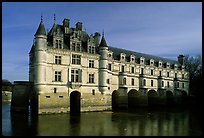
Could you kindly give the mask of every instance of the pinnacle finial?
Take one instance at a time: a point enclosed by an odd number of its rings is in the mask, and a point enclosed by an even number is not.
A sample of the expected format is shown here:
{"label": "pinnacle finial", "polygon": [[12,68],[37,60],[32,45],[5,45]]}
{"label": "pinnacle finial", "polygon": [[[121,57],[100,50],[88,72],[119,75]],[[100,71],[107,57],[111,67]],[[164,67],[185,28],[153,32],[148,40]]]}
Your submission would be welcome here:
{"label": "pinnacle finial", "polygon": [[43,14],[41,12],[41,22],[43,22]]}
{"label": "pinnacle finial", "polygon": [[102,36],[104,37],[104,30],[103,28]]}
{"label": "pinnacle finial", "polygon": [[54,12],[54,23],[56,23],[56,19],[55,14]]}

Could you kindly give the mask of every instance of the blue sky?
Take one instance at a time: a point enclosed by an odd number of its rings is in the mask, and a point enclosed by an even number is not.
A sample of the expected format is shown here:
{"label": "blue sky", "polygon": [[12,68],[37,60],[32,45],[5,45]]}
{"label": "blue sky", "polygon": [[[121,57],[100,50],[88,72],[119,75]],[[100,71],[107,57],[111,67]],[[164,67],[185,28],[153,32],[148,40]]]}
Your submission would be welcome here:
{"label": "blue sky", "polygon": [[66,18],[70,19],[70,27],[75,27],[75,24],[79,21],[83,23],[83,29],[85,29],[89,35],[92,33],[98,32],[102,33],[103,29],[104,29],[106,41],[108,45],[120,48],[123,48],[134,51],[158,56],[175,60],[179,54],[187,54],[191,56],[202,55],[202,2],[121,2],[65,2],[67,3],[57,2],[3,2],[2,5],[2,79],[8,79],[9,81],[28,80],[29,52],[33,42],[34,36],[40,22],[40,16],[43,15],[43,20],[46,30],[50,30],[54,22],[54,13],[56,16],[56,21],[58,24],[62,24],[63,19]]}

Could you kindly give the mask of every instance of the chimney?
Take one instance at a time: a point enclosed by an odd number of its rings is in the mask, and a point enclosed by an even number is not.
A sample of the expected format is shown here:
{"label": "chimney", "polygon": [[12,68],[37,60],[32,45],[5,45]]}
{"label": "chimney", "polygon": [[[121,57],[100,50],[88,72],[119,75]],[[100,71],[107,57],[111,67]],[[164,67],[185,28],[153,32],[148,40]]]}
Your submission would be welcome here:
{"label": "chimney", "polygon": [[70,20],[65,18],[63,21],[63,26],[64,28],[67,27],[69,28],[69,22]]}
{"label": "chimney", "polygon": [[82,23],[81,22],[77,22],[76,25],[76,29],[82,31]]}
{"label": "chimney", "polygon": [[94,35],[94,42],[96,47],[99,46],[100,40],[100,34],[97,32],[95,32]]}

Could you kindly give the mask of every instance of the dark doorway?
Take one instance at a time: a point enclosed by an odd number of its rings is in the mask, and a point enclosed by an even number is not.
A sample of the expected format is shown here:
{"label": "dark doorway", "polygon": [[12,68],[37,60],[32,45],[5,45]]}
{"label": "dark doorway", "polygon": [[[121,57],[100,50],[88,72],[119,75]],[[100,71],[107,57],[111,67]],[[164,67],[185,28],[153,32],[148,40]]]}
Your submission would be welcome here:
{"label": "dark doorway", "polygon": [[156,91],[154,90],[150,90],[148,93],[148,105],[151,106],[155,106],[157,103],[157,98],[158,96]]}
{"label": "dark doorway", "polygon": [[170,106],[174,105],[173,94],[171,91],[166,91],[166,105],[168,106]]}
{"label": "dark doorway", "polygon": [[137,90],[133,89],[131,89],[128,93],[128,108],[133,108],[137,106],[137,104],[139,97],[138,99],[139,93]]}
{"label": "dark doorway", "polygon": [[112,110],[114,111],[118,109],[119,105],[117,104],[119,104],[118,99],[119,101],[119,94],[117,90],[114,90],[112,94]]}
{"label": "dark doorway", "polygon": [[80,114],[80,99],[81,95],[80,92],[76,91],[72,91],[74,92],[71,92],[70,97],[70,114]]}

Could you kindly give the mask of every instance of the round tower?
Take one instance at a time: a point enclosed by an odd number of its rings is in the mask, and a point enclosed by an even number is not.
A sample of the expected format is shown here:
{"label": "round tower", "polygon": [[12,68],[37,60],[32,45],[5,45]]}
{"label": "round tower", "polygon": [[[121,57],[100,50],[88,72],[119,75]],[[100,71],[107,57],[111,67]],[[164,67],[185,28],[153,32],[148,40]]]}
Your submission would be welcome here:
{"label": "round tower", "polygon": [[45,84],[46,80],[46,53],[45,51],[47,43],[47,38],[45,29],[42,18],[41,16],[41,21],[36,33],[34,36],[35,36],[35,44],[34,42],[35,49],[34,72],[34,84],[38,93],[43,92],[44,87],[43,85]]}
{"label": "round tower", "polygon": [[107,80],[108,76],[107,67],[108,51],[108,47],[104,37],[104,36],[103,34],[100,45],[99,46],[99,52],[100,56],[99,63],[99,90],[101,93],[105,93],[108,90],[107,85]]}

